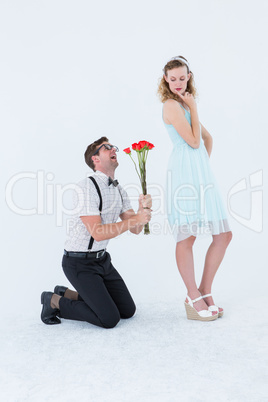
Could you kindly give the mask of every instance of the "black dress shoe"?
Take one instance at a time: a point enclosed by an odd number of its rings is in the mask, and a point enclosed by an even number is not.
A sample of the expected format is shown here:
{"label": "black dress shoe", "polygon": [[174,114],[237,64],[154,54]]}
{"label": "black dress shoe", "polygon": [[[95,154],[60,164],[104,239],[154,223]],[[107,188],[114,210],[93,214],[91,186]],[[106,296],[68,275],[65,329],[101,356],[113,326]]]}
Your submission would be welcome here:
{"label": "black dress shoe", "polygon": [[43,304],[43,307],[41,313],[41,319],[45,324],[49,325],[60,324],[61,320],[57,317],[57,314],[59,314],[59,309],[55,308],[52,308],[50,304],[53,293],[51,292],[43,292],[41,295],[41,304]]}
{"label": "black dress shoe", "polygon": [[54,293],[60,296],[64,297],[64,295],[66,291],[68,288],[63,286],[57,285],[56,287],[55,285],[54,292]]}

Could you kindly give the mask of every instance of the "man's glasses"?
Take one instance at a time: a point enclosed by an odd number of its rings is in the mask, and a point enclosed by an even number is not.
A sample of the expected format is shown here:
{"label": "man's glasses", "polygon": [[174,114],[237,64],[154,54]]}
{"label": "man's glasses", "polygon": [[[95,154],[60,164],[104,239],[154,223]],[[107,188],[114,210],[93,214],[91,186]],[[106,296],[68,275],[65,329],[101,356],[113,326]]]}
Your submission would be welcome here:
{"label": "man's glasses", "polygon": [[116,146],[109,144],[103,144],[91,155],[93,156],[97,154],[100,150],[103,146],[104,147],[108,150],[110,150],[114,148],[116,153],[117,152],[119,151],[119,148]]}

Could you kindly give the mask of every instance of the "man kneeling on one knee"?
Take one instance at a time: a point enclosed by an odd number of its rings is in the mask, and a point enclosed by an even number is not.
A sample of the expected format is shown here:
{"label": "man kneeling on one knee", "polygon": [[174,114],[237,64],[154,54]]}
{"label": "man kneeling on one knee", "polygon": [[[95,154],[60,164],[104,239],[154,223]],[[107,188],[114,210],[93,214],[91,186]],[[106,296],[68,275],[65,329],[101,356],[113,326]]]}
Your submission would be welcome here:
{"label": "man kneeling on one knee", "polygon": [[[75,290],[75,291],[63,286],[56,285],[53,292],[43,292],[41,296],[42,309],[41,320],[46,324],[52,325],[61,323],[60,317],[73,320],[85,321],[94,325],[105,328],[115,327],[121,318],[129,318],[134,315],[136,308],[133,300],[124,281],[112,264],[110,255],[106,250],[109,240],[127,231],[137,234],[141,232],[145,224],[150,221],[152,201],[150,195],[139,195],[139,208],[136,214],[132,208],[127,193],[114,178],[114,173],[118,165],[116,153],[118,148],[112,145],[106,137],[102,137],[88,146],[85,153],[85,160],[88,166],[93,169],[94,173],[77,184],[75,195],[75,213],[73,217],[73,226],[67,238],[62,263],[63,271]],[[121,221],[117,222],[119,216]]]}

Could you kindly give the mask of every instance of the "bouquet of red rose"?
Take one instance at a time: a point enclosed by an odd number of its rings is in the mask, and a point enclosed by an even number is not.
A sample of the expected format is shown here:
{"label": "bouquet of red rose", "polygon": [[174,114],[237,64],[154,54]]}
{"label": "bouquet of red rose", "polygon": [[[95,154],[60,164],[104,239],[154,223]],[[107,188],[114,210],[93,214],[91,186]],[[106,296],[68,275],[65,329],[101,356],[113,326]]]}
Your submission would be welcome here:
{"label": "bouquet of red rose", "polygon": [[[139,166],[139,170],[138,172],[137,166],[131,155],[131,151],[130,147],[123,150],[125,153],[129,155],[133,162],[135,166],[136,171],[139,177],[141,183],[142,189],[143,194],[146,195],[147,193],[146,176],[146,163],[149,150],[154,149],[154,145],[147,141],[140,141],[137,143],[132,144],[132,150],[136,151],[138,159]],[[150,233],[149,228],[149,223],[147,223],[144,227],[144,234],[148,234]]]}

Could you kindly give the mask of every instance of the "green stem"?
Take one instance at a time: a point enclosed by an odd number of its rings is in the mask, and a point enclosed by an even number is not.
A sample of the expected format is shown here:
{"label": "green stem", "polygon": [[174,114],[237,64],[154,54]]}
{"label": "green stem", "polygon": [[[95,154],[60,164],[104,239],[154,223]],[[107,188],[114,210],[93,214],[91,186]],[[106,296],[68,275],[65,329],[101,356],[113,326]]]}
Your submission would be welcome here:
{"label": "green stem", "polygon": [[[146,163],[149,149],[144,149],[141,151],[137,151],[136,150],[138,159],[140,174],[138,171],[137,166],[134,160],[130,154],[129,155],[131,158],[133,162],[141,184],[143,194],[146,195],[147,193],[146,174]],[[149,223],[148,223],[144,225],[144,234],[150,234],[149,225]]]}
{"label": "green stem", "polygon": [[149,223],[147,223],[146,225],[145,223],[144,229],[144,233],[145,235],[150,234],[149,225]]}
{"label": "green stem", "polygon": [[135,162],[131,156],[130,153],[129,155],[133,162],[135,166],[135,168],[140,180],[141,180],[141,177],[137,169],[136,163]]}

